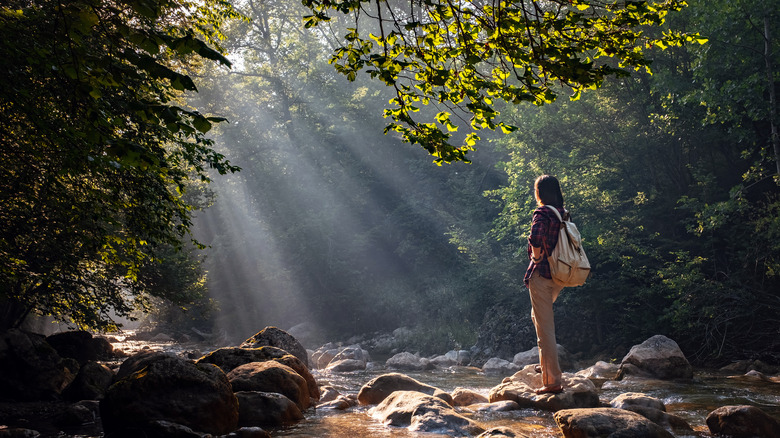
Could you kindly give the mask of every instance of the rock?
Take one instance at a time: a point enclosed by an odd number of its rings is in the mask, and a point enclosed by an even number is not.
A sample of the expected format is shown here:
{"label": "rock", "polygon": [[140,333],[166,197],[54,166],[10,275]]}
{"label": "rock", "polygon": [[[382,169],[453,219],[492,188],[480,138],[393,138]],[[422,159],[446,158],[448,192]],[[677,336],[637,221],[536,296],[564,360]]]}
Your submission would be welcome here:
{"label": "rock", "polygon": [[123,363],[118,374],[123,376],[109,388],[100,404],[101,417],[107,436],[141,436],[153,421],[162,420],[176,423],[194,430],[214,434],[225,434],[235,429],[238,422],[238,403],[227,377],[221,369],[211,364],[196,364],[172,354],[159,352],[155,353],[141,353],[130,358]]}
{"label": "rock", "polygon": [[256,348],[264,346],[270,346],[279,348],[286,351],[301,360],[307,368],[309,367],[308,360],[308,355],[306,350],[300,342],[288,333],[276,327],[267,327],[245,341],[239,346],[242,348]]}
{"label": "rock", "polygon": [[490,403],[505,400],[511,400],[517,402],[521,408],[529,407],[543,410],[554,411],[565,409],[598,407],[600,403],[595,386],[591,381],[583,377],[568,373],[563,374],[563,382],[564,392],[556,394],[546,394],[538,395],[533,392],[535,388],[542,387],[541,374],[536,372],[533,365],[528,365],[510,377],[504,379],[501,384],[491,389],[489,396]]}
{"label": "rock", "polygon": [[37,438],[41,436],[40,432],[34,430],[22,428],[7,428],[4,426],[0,426],[0,438]]}
{"label": "rock", "polygon": [[284,395],[295,403],[301,411],[305,411],[310,405],[310,399],[308,386],[306,380],[290,367],[274,361],[252,362],[233,369],[227,376],[232,386],[234,391],[249,391],[276,392]]}
{"label": "rock", "polygon": [[513,363],[506,360],[495,357],[490,359],[483,365],[482,370],[485,374],[500,375],[508,376],[514,374],[522,368]]}
{"label": "rock", "polygon": [[107,339],[100,337],[94,337],[91,333],[84,331],[70,331],[51,335],[46,338],[46,342],[54,348],[61,357],[66,358],[71,358],[76,359],[81,366],[90,361],[103,361],[115,358],[113,347]]}
{"label": "rock", "polygon": [[627,355],[622,360],[617,378],[619,380],[628,375],[635,375],[641,377],[649,377],[668,380],[673,378],[690,379],[694,376],[692,367],[680,349],[676,342],[662,335],[656,335],[638,345],[633,346]]}
{"label": "rock", "polygon": [[317,406],[317,410],[318,409],[345,410],[358,405],[357,399],[355,395],[349,394],[351,395],[339,395],[337,398],[326,403],[323,403]]}
{"label": "rock", "polygon": [[488,397],[487,397],[472,390],[464,388],[458,387],[452,392],[453,406],[466,406],[481,403],[489,403]]}
{"label": "rock", "polygon": [[105,365],[92,361],[84,363],[80,369],[75,379],[63,393],[64,398],[75,401],[86,400],[98,400],[103,398],[108,388],[113,382],[115,373]]}
{"label": "rock", "polygon": [[467,365],[470,361],[470,352],[466,350],[451,350],[444,355],[440,355],[433,358],[429,361],[435,366],[444,368],[449,367]]}
{"label": "rock", "polygon": [[160,343],[170,343],[175,341],[173,337],[167,334],[163,333],[157,333],[149,339],[149,342]]}
{"label": "rock", "polygon": [[662,401],[653,397],[640,393],[624,393],[615,398],[610,402],[610,406],[614,408],[628,410],[639,414],[659,425],[667,429],[672,429],[686,434],[694,431],[684,419],[667,413],[666,408]]}
{"label": "rock", "polygon": [[[539,362],[538,346],[534,346],[534,347],[526,351],[518,353],[514,356],[512,362],[520,368],[524,367],[531,364],[538,364]],[[557,343],[557,349],[560,368],[563,370],[574,370],[574,363],[569,352],[561,345]]]}
{"label": "rock", "polygon": [[239,418],[238,422],[239,426],[283,426],[292,424],[303,419],[303,414],[297,405],[291,400],[282,394],[269,392],[251,391],[239,391],[235,393],[238,400],[239,406]]}
{"label": "rock", "polygon": [[15,329],[10,329],[0,334],[0,399],[21,401],[48,400],[58,397],[68,385],[74,381],[79,369],[78,363],[73,359],[63,359],[54,348],[49,345],[42,336]]}
{"label": "rock", "polygon": [[341,395],[339,391],[331,386],[325,386],[321,388],[321,393],[322,395],[319,401],[322,403],[332,401],[336,399]]}
{"label": "rock", "polygon": [[736,438],[746,438],[750,437],[769,438],[775,438],[780,437],[780,422],[767,414],[759,408],[752,406],[742,405],[740,406],[727,406],[721,407],[709,413],[706,419],[706,423],[711,433],[715,435],[724,435]]}
{"label": "rock", "polygon": [[395,354],[385,362],[386,367],[401,370],[426,370],[433,369],[434,365],[426,358],[422,358],[415,354],[407,352],[403,352]]}
{"label": "rock", "polygon": [[479,435],[477,438],[484,438],[503,437],[514,438],[518,436],[515,432],[510,429],[506,427],[497,427],[488,430]]}
{"label": "rock", "polygon": [[576,374],[593,380],[613,380],[617,377],[620,365],[602,361],[598,361],[597,363],[586,369],[576,372]]}
{"label": "rock", "polygon": [[214,351],[198,359],[195,363],[211,363],[220,367],[225,373],[229,373],[234,369],[240,366],[248,363],[257,362],[275,361],[291,368],[306,380],[310,397],[318,400],[320,396],[318,385],[306,365],[297,358],[286,351],[272,346],[264,346],[266,347],[252,348],[224,347]]}
{"label": "rock", "polygon": [[378,404],[391,394],[397,391],[414,391],[433,396],[441,399],[452,406],[453,402],[452,397],[447,393],[437,388],[423,383],[403,374],[397,373],[390,373],[376,377],[363,386],[358,394],[358,400],[361,405],[373,405]]}
{"label": "rock", "polygon": [[210,438],[210,435],[202,433],[184,425],[165,420],[151,420],[144,427],[142,436],[150,437],[169,438]]}
{"label": "rock", "polygon": [[89,400],[84,400],[77,403],[72,404],[62,411],[56,420],[56,423],[59,427],[72,430],[88,424],[95,424],[99,417],[99,405],[97,401]]}
{"label": "rock", "polygon": [[320,369],[326,368],[332,359],[340,352],[340,348],[333,343],[329,343],[322,346],[312,353],[311,356],[312,361],[311,362],[313,367]]}
{"label": "rock", "polygon": [[647,407],[663,411],[667,411],[662,401],[656,398],[648,396],[642,393],[632,393],[624,393],[616,397],[610,401],[610,406],[617,409],[627,409],[634,406]]}
{"label": "rock", "polygon": [[519,404],[517,402],[509,400],[505,400],[503,401],[499,401],[492,403],[481,403],[468,406],[469,409],[474,411],[483,413],[492,412],[504,412],[513,411],[521,409]]}
{"label": "rock", "polygon": [[663,428],[644,417],[636,413],[626,410],[610,408],[594,408],[590,409],[567,409],[556,412],[554,418],[565,438],[629,437],[634,438],[673,438],[673,435]]}
{"label": "rock", "polygon": [[371,416],[389,426],[402,427],[408,427],[410,431],[442,434],[450,436],[469,436],[478,434],[484,431],[479,425],[465,417],[456,413],[451,406],[439,398],[414,391],[396,391],[386,398],[370,411]]}
{"label": "rock", "polygon": [[271,438],[271,435],[266,431],[259,427],[243,427],[225,436],[219,438]]}
{"label": "rock", "polygon": [[342,372],[361,371],[366,369],[367,364],[366,362],[354,359],[342,359],[344,360],[333,361],[327,366],[326,370],[333,372]]}
{"label": "rock", "polygon": [[344,360],[348,359],[361,361],[365,363],[369,362],[371,360],[369,352],[361,348],[360,345],[351,345],[341,349],[331,361],[337,361]]}

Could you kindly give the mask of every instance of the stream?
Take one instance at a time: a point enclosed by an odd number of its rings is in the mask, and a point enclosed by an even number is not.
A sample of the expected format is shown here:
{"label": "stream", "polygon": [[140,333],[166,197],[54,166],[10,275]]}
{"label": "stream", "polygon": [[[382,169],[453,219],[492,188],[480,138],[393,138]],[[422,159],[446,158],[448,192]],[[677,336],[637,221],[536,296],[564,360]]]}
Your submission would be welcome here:
{"label": "stream", "polygon": [[[640,392],[664,401],[668,412],[686,420],[696,432],[696,435],[675,435],[679,437],[696,436],[710,437],[705,421],[708,413],[719,407],[729,405],[753,405],[780,419],[780,384],[762,381],[748,377],[727,377],[714,372],[698,371],[690,383],[633,379],[603,382],[599,394],[602,402],[607,403],[615,397],[625,392]],[[387,427],[370,417],[368,413],[369,406],[359,406],[346,411],[328,410],[310,410],[303,421],[291,427],[272,431],[272,436],[299,437],[391,437],[406,438],[437,437],[442,435],[414,432],[404,429]],[[478,422],[486,429],[502,426],[507,427],[519,434],[536,437],[562,437],[553,419],[553,413],[532,409],[495,413],[476,413],[464,408],[456,408],[460,413]],[[464,367],[455,368],[403,373],[422,382],[450,392],[457,387],[467,388],[485,395],[502,380],[504,376],[486,375],[477,369]],[[363,385],[375,377],[394,370],[380,368],[370,371],[346,373],[331,373],[315,369],[313,374],[320,385],[331,385],[343,394],[357,393]]]}
{"label": "stream", "polygon": [[[752,405],[760,408],[775,418],[780,418],[780,383],[767,382],[750,376],[726,376],[715,371],[698,370],[690,382],[635,379],[598,381],[600,401],[605,404],[622,393],[639,392],[661,400],[666,406],[666,411],[687,421],[697,434],[691,435],[674,435],[678,437],[711,437],[705,421],[708,414],[719,407],[729,405]],[[437,438],[445,435],[415,432],[402,428],[389,427],[372,418],[368,412],[371,406],[357,406],[344,411],[328,409],[309,409],[305,414],[305,419],[293,426],[268,430],[276,437],[318,437]],[[543,438],[548,437],[562,438],[551,412],[533,409],[494,413],[473,412],[465,408],[455,408],[459,413],[476,421],[484,428],[506,427],[521,435]],[[487,396],[491,388],[499,385],[505,376],[484,374],[480,369],[469,367],[452,367],[425,371],[399,371],[415,379],[448,392],[458,387],[467,388]],[[398,371],[379,366],[366,371],[335,373],[324,370],[311,370],[320,386],[332,386],[342,394],[357,394],[361,387],[377,376]],[[198,349],[191,346],[172,344],[124,343],[120,347],[130,353],[143,349],[160,349],[181,354]]]}

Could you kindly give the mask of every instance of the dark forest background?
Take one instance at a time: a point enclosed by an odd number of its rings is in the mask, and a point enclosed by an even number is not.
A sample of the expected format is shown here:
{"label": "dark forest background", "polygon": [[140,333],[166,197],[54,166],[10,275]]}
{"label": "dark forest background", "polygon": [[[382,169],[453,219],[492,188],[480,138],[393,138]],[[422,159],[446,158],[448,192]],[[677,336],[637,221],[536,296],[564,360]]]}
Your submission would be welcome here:
{"label": "dark forest background", "polygon": [[[222,328],[239,337],[266,323],[287,327],[310,321],[321,331],[322,341],[405,326],[413,329],[412,346],[428,354],[473,345],[478,338],[499,339],[499,333],[529,322],[530,305],[521,279],[528,262],[525,248],[533,202],[532,181],[544,172],[561,179],[567,206],[583,234],[595,270],[584,287],[565,290],[556,308],[558,341],[570,350],[615,357],[653,334],[664,334],[676,340],[693,360],[717,362],[744,356],[771,358],[780,354],[780,194],[776,160],[770,139],[770,89],[777,86],[777,75],[766,69],[780,64],[776,31],[780,6],[776,1],[696,1],[670,19],[670,25],[706,36],[708,44],[653,51],[653,73],[613,81],[573,102],[565,98],[546,106],[521,105],[502,108],[502,115],[519,128],[514,134],[483,139],[471,155],[472,164],[434,165],[424,151],[382,134],[382,109],[391,95],[380,85],[361,78],[350,84],[326,62],[340,32],[306,32],[296,25],[301,12],[276,2],[249,2],[239,10],[254,19],[229,29],[227,49],[241,60],[232,71],[206,72],[198,102],[230,119],[215,138],[220,151],[242,166],[242,172],[214,183],[216,201],[196,222],[207,250],[208,288],[220,304]],[[534,339],[512,339],[508,350],[532,347]]]}

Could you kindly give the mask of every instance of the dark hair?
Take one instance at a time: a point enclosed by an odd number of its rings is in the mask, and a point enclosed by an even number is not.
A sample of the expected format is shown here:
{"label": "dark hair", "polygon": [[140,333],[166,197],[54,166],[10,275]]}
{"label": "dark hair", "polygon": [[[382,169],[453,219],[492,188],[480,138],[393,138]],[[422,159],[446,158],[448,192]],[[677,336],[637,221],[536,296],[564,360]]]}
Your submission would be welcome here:
{"label": "dark hair", "polygon": [[553,175],[540,175],[535,181],[534,185],[535,193],[535,197],[539,206],[546,205],[551,205],[556,207],[563,208],[564,201],[559,182]]}

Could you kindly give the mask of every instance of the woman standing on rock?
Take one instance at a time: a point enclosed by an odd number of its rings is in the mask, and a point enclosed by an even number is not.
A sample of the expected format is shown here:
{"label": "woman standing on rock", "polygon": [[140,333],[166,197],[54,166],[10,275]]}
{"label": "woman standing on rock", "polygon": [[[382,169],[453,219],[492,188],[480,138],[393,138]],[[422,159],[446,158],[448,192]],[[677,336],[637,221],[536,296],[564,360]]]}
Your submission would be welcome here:
{"label": "woman standing on rock", "polygon": [[523,281],[529,290],[532,307],[532,318],[536,331],[543,386],[534,391],[538,394],[562,392],[562,374],[558,360],[553,311],[553,305],[563,287],[556,284],[552,279],[550,268],[547,258],[556,246],[560,229],[560,220],[548,206],[556,208],[563,218],[567,213],[563,206],[563,197],[558,180],[552,175],[542,175],[536,179],[534,186],[538,208],[533,212],[532,226],[528,241],[528,254],[531,260]]}

